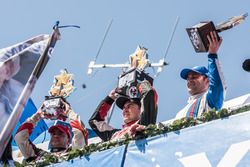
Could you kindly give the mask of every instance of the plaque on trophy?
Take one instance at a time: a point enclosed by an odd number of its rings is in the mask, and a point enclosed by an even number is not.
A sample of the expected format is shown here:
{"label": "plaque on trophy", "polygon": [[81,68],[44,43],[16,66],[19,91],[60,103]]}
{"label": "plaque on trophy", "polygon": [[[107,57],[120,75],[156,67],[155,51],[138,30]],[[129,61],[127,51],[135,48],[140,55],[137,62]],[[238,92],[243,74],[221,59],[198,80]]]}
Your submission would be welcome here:
{"label": "plaque on trophy", "polygon": [[188,28],[186,29],[192,44],[196,52],[207,52],[208,50],[209,40],[208,42],[207,35],[210,35],[210,32],[215,31],[217,36],[217,39],[219,39],[219,37],[214,25],[212,21],[208,21],[210,22],[203,22],[199,23],[196,25],[190,28]]}
{"label": "plaque on trophy", "polygon": [[147,51],[147,49],[143,47],[139,46],[138,46],[136,50],[133,54],[129,56],[130,60],[130,65],[131,67],[125,72],[118,77],[118,89],[120,90],[120,94],[128,96],[132,98],[140,98],[141,96],[138,90],[138,87],[141,82],[145,80],[149,81],[152,86],[153,84],[153,78],[151,77],[146,73],[144,71],[145,68],[148,67],[149,63]]}
{"label": "plaque on trophy", "polygon": [[122,89],[121,90],[120,94],[128,96],[132,98],[136,98],[141,96],[139,93],[138,89],[138,85],[143,81],[145,80],[149,81],[152,86],[153,84],[153,78],[151,77],[143,71],[142,71],[138,69],[134,68],[126,72],[119,76],[118,84],[118,88]]}
{"label": "plaque on trophy", "polygon": [[70,74],[65,70],[61,70],[61,74],[58,75],[54,77],[54,83],[51,88],[49,92],[49,96],[45,96],[45,100],[42,107],[42,110],[44,113],[45,118],[53,120],[59,119],[64,120],[66,120],[67,116],[65,112],[64,114],[65,107],[63,103],[64,102],[66,102],[65,98],[69,96],[74,90],[75,88],[73,85],[73,79],[72,81],[73,76],[74,75]]}
{"label": "plaque on trophy", "polygon": [[241,23],[248,15],[247,13],[242,15],[232,17],[225,21],[215,26],[213,22],[211,21],[209,21],[201,22],[195,25],[190,28],[186,28],[186,30],[187,32],[191,42],[196,52],[207,52],[208,50],[209,42],[207,38],[207,35],[210,35],[210,32],[215,31],[217,36],[218,41],[219,40],[219,36],[218,33],[231,28]]}

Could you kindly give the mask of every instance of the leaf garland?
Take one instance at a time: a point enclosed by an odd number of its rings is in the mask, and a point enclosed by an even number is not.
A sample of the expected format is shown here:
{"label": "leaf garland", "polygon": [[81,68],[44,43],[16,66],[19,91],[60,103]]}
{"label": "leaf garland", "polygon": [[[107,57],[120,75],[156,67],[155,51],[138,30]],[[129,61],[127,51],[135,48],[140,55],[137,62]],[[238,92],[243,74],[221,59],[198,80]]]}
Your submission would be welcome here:
{"label": "leaf garland", "polygon": [[174,131],[180,130],[185,128],[190,127],[207,122],[218,119],[221,119],[229,116],[248,111],[250,110],[250,105],[249,105],[236,109],[232,110],[222,109],[218,112],[214,110],[207,112],[203,113],[201,117],[196,119],[192,118],[184,118],[173,121],[171,124],[163,125],[165,124],[160,123],[157,125],[151,124],[146,127],[144,131],[137,133],[137,135],[132,137],[127,134],[126,134],[124,138],[119,139],[115,141],[110,141],[98,143],[93,143],[85,146],[84,148],[70,151],[63,156],[59,157],[52,154],[47,154],[38,161],[35,161],[28,164],[23,165],[15,161],[15,165],[19,167],[25,166],[27,165],[40,167],[41,166],[45,166],[61,162],[66,160],[68,161],[73,159],[77,157],[88,156],[92,153],[98,151],[102,151],[123,145],[128,145],[130,141],[142,139]]}

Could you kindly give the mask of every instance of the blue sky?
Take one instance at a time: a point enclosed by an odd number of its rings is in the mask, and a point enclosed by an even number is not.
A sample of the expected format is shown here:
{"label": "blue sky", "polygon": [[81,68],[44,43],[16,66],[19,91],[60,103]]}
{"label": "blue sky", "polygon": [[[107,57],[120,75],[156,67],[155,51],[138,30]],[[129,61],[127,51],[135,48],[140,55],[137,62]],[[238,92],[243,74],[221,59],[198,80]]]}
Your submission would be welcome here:
{"label": "blue sky", "polygon": [[[160,0],[156,1],[150,0],[130,0],[124,1],[114,0],[100,1],[74,0],[70,1],[60,0],[52,0],[35,1],[29,0],[19,1],[9,0],[1,3],[0,18],[1,16],[0,48],[3,48],[37,35],[52,32],[52,27],[58,19],[62,25],[75,24],[82,27],[79,29],[61,29],[62,40],[58,41],[51,59],[36,85],[32,95],[33,100],[37,106],[41,105],[53,82],[53,77],[59,73],[60,69],[67,68],[69,72],[74,74],[75,85],[77,89],[71,95],[68,99],[75,111],[80,114],[83,121],[89,127],[88,120],[101,100],[116,86],[118,76],[121,72],[121,69],[100,69],[95,75],[87,76],[87,68],[90,61],[94,59],[100,45],[107,26],[112,18],[113,23],[102,49],[98,58],[97,63],[123,63],[128,61],[128,56],[135,51],[138,44],[148,48],[149,59],[153,62],[156,62],[163,57],[169,40],[176,17],[180,17],[179,23],[169,51],[166,60],[169,64],[158,77],[154,80],[154,87],[158,91],[159,99],[158,122],[173,118],[177,112],[185,106],[188,96],[186,88],[186,82],[180,78],[179,74],[182,68],[198,65],[207,65],[207,58],[206,53],[195,53],[187,34],[185,28],[190,27],[201,21],[213,20],[215,24],[225,20],[232,16],[243,14],[249,11],[250,1],[234,0],[229,1],[223,0],[213,0],[207,1],[193,0],[185,1],[177,0],[173,1],[167,0]],[[245,94],[249,92],[250,78],[250,74],[242,70],[242,63],[246,58],[250,58],[249,36],[250,22],[248,17],[245,22],[230,30],[220,33],[223,39],[222,46],[218,52],[227,85],[227,94],[226,99],[230,99]],[[119,127],[122,121],[121,116],[121,111],[116,108],[111,121],[112,125]],[[88,88],[81,89],[84,82]],[[153,72],[149,68],[147,72]]]}

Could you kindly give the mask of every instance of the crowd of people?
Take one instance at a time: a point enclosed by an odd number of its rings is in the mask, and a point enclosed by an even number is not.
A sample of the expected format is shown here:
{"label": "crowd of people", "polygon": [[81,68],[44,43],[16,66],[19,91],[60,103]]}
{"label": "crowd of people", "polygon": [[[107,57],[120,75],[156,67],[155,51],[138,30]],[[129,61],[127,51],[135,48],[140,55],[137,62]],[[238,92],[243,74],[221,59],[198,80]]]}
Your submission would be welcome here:
{"label": "crowd of people", "polygon": [[[158,103],[158,97],[156,91],[147,80],[141,82],[138,86],[140,97],[130,97],[119,93],[119,89],[115,88],[100,102],[89,121],[90,126],[102,141],[117,140],[124,137],[126,135],[135,136],[139,132],[144,130],[145,126],[152,124],[156,124]],[[211,109],[220,110],[225,98],[225,83],[219,63],[217,52],[219,49],[222,42],[222,38],[218,38],[215,32],[211,32],[207,37],[209,42],[208,57],[208,67],[202,66],[197,66],[190,68],[184,68],[180,73],[180,77],[187,81],[187,90],[190,95],[186,106],[176,114],[176,119],[180,119],[184,117],[199,118],[205,112],[211,111]],[[59,120],[55,121],[55,124],[49,128],[48,132],[50,133],[49,152],[42,150],[30,141],[29,137],[39,120],[46,119],[42,110],[43,105],[38,109],[36,113],[26,120],[19,128],[14,138],[26,162],[36,161],[46,154],[53,154],[59,156],[63,156],[65,152],[74,149],[79,149],[88,144],[88,132],[84,124],[77,113],[73,111],[72,106],[65,100],[62,101],[64,107],[63,112],[68,116],[68,121]],[[121,129],[113,127],[107,122],[106,118],[113,103],[119,107],[122,111],[121,113],[124,123]],[[0,107],[7,109],[8,107],[4,105],[5,103],[0,103]],[[2,87],[6,81],[1,78],[0,83]],[[5,74],[1,72],[0,75]],[[2,102],[2,96],[0,99]]]}

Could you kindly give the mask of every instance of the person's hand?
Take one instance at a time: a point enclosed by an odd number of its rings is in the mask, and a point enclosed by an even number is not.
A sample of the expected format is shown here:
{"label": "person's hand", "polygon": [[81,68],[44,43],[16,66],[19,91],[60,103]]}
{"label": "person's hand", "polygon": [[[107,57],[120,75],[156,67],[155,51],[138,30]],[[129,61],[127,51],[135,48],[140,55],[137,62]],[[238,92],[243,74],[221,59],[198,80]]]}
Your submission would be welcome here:
{"label": "person's hand", "polygon": [[45,116],[43,110],[42,111],[43,105],[40,107],[39,107],[36,113],[36,115],[40,117],[41,118],[45,118]]}
{"label": "person's hand", "polygon": [[145,80],[141,82],[138,88],[138,89],[141,95],[142,94],[143,94],[147,92],[152,89],[152,87],[149,81]]}
{"label": "person's hand", "polygon": [[209,54],[216,54],[222,42],[222,38],[220,36],[220,39],[218,39],[215,31],[211,32],[210,31],[210,35],[207,35],[207,38],[209,42],[209,48],[208,50]]}
{"label": "person's hand", "polygon": [[64,106],[64,114],[62,114],[68,116],[70,111],[71,111],[71,109],[70,105],[66,102],[62,100],[61,101]]}
{"label": "person's hand", "polygon": [[133,136],[138,132],[143,131],[145,128],[145,126],[138,124],[133,124],[130,129],[131,135]]}
{"label": "person's hand", "polygon": [[116,88],[112,90],[111,91],[108,96],[114,100],[116,100],[118,96],[118,94],[116,90]]}

